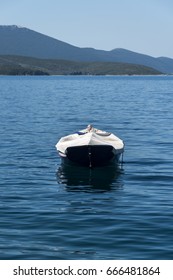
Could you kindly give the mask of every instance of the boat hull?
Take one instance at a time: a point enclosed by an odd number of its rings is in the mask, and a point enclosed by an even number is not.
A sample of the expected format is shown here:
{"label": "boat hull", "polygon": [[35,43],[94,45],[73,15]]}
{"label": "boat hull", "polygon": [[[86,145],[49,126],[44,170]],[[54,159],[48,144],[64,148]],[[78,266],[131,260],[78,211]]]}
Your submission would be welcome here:
{"label": "boat hull", "polygon": [[110,145],[82,145],[84,146],[80,146],[68,147],[66,150],[66,154],[64,155],[60,154],[61,157],[65,163],[71,163],[84,166],[90,167],[103,166],[111,164],[114,162],[118,163],[121,153],[116,154],[116,152],[114,148]]}

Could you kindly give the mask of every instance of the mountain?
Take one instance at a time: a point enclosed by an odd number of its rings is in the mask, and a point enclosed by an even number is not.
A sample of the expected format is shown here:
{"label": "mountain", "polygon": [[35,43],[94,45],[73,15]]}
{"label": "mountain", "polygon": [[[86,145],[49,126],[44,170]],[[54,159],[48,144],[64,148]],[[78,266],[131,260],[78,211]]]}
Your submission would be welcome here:
{"label": "mountain", "polygon": [[76,61],[95,61],[93,60],[100,61],[99,56],[97,60],[98,51],[97,50],[85,48],[79,48],[50,37],[42,34],[23,27],[19,27],[14,25],[12,26],[0,26],[0,42],[1,40],[0,49],[0,54],[5,55],[16,55],[34,57],[41,58],[58,59],[62,59]]}
{"label": "mountain", "polygon": [[123,49],[115,49],[110,51],[98,50],[91,48],[80,48],[61,41],[42,34],[24,27],[19,27],[15,25],[9,26],[0,26],[0,55],[12,55],[32,57],[44,59],[56,59],[73,61],[80,62],[109,62],[128,63],[133,64],[142,65],[153,68],[161,72],[169,74],[173,72],[173,59],[161,57],[157,58]]}

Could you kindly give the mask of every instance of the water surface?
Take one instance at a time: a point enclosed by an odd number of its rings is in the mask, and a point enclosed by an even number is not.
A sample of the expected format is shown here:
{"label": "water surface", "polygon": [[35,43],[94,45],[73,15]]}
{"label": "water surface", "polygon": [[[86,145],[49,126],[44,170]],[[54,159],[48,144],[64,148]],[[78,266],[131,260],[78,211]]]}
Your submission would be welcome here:
{"label": "water surface", "polygon": [[[87,76],[71,77],[10,77],[0,76],[0,102],[1,106],[0,115],[0,214],[0,259],[173,259],[173,157],[173,78],[168,76],[150,77],[91,77]],[[123,168],[97,168],[92,170],[85,168],[69,168],[62,166],[56,151],[55,145],[59,138],[85,127],[88,123],[92,123],[95,127],[112,132],[125,141],[125,151]]]}

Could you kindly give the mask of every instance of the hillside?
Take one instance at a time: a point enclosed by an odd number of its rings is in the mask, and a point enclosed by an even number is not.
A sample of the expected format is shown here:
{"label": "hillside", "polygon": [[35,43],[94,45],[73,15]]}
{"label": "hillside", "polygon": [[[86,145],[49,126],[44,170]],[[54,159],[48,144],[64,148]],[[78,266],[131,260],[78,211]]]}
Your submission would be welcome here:
{"label": "hillside", "polygon": [[28,57],[14,56],[0,56],[0,75],[157,75],[161,73],[151,68],[139,65],[135,65],[126,63],[106,62],[76,62],[63,60],[43,59],[32,58]]}
{"label": "hillside", "polygon": [[0,26],[0,55],[8,55],[23,56],[39,58],[44,59],[53,59],[66,60],[80,62],[108,62],[129,63],[139,65],[143,65],[157,70],[164,73],[173,73],[173,59],[167,58],[155,58],[150,56],[137,53],[128,50],[122,49],[115,49],[111,51],[98,50],[91,48],[80,48],[50,37],[42,34],[23,27],[22,28],[14,25],[10,26]]}

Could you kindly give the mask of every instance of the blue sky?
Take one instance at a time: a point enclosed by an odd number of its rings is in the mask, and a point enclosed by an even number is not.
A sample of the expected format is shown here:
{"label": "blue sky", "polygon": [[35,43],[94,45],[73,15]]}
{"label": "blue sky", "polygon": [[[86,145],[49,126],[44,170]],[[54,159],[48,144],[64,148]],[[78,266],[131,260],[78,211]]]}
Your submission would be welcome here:
{"label": "blue sky", "polygon": [[123,48],[157,57],[160,56],[165,56],[173,58],[173,0],[86,0],[0,0],[0,25],[9,25],[13,24],[23,26],[79,47],[92,47],[97,49],[110,50],[116,48]]}

